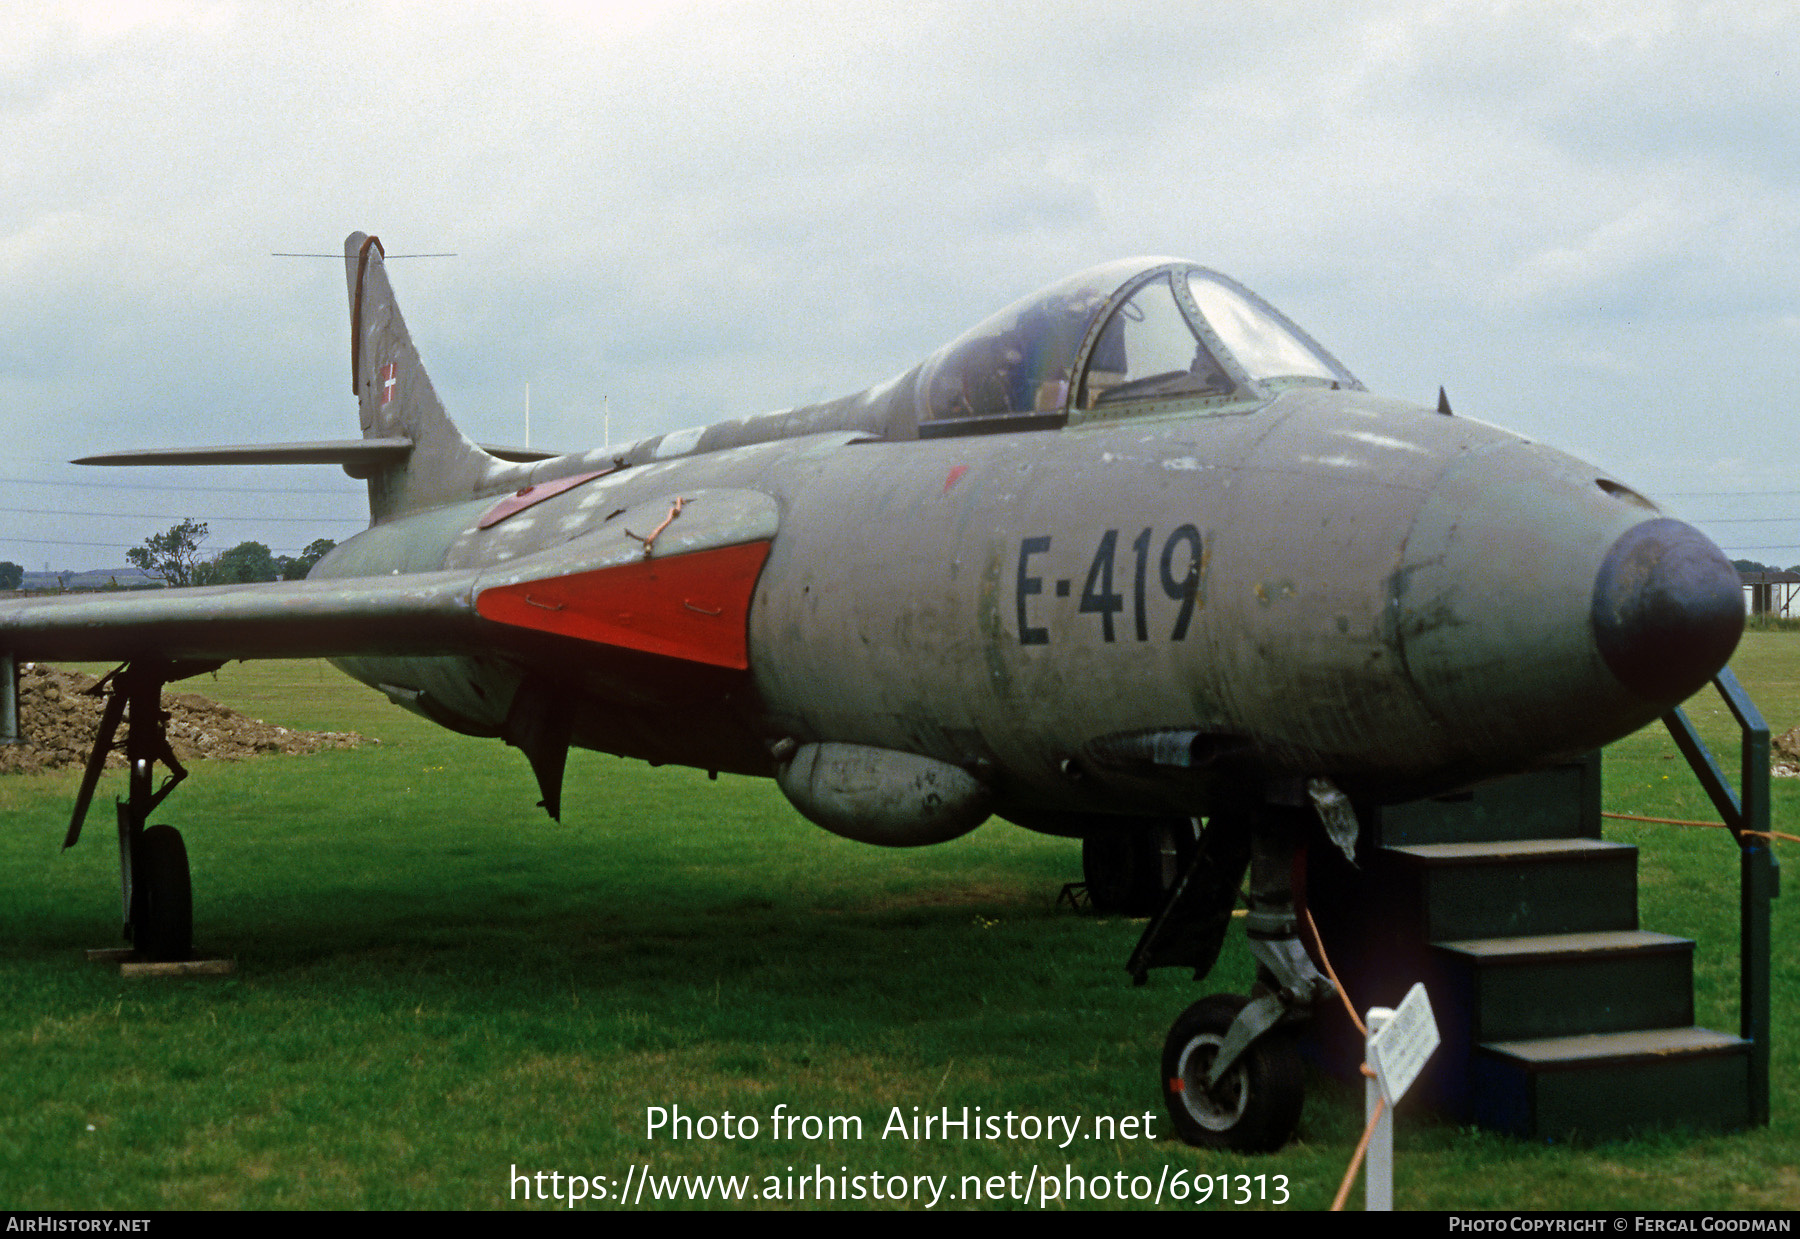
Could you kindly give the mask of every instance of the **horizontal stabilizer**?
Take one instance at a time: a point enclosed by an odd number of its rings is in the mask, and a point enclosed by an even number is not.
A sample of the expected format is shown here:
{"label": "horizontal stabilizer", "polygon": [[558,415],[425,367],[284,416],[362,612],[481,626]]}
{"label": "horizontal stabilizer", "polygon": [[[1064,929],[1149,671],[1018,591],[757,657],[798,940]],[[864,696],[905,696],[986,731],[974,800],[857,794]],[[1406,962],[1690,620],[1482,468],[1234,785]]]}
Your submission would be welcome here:
{"label": "horizontal stabilizer", "polygon": [[71,464],[119,466],[170,465],[332,464],[365,467],[404,461],[414,448],[411,438],[394,437],[270,444],[135,450],[82,457]]}
{"label": "horizontal stabilizer", "polygon": [[[379,437],[366,439],[136,450],[91,455],[70,462],[79,465],[128,466],[310,464],[341,464],[353,476],[364,476],[381,466],[406,462],[415,445],[408,437]],[[480,444],[481,451],[508,463],[529,463],[556,458],[561,453],[517,446]]]}

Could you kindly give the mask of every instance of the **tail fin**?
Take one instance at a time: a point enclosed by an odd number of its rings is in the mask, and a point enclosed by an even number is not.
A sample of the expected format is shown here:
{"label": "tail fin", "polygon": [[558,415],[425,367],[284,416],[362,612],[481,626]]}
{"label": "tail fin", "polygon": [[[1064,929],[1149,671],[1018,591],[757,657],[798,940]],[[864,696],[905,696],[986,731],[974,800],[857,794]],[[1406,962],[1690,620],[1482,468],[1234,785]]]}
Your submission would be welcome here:
{"label": "tail fin", "polygon": [[350,308],[353,391],[357,394],[363,439],[410,439],[413,448],[406,458],[357,469],[355,475],[367,477],[372,522],[377,523],[415,511],[477,496],[511,472],[508,465],[464,436],[446,414],[409,334],[388,279],[380,239],[356,231],[345,240],[345,259]]}
{"label": "tail fin", "polygon": [[476,444],[463,436],[444,411],[408,333],[387,278],[379,239],[354,232],[344,246],[351,312],[353,389],[359,400],[362,439],[126,451],[87,456],[72,463],[94,465],[339,464],[353,477],[368,480],[372,524],[419,510],[515,488],[530,475],[528,464],[557,456],[554,452]]}

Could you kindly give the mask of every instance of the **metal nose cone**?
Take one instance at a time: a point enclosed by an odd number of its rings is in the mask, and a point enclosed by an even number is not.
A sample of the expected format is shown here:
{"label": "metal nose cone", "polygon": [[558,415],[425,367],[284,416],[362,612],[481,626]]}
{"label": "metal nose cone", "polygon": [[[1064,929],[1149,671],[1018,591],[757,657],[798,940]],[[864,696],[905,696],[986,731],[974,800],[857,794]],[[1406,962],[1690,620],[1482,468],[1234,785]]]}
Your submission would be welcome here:
{"label": "metal nose cone", "polygon": [[1700,688],[1725,664],[1738,643],[1745,619],[1741,580],[1733,565],[1705,535],[1681,521],[1664,518],[1639,523],[1619,537],[1607,553],[1597,574],[1591,612],[1596,645],[1607,668],[1632,692],[1654,703],[1673,706]]}

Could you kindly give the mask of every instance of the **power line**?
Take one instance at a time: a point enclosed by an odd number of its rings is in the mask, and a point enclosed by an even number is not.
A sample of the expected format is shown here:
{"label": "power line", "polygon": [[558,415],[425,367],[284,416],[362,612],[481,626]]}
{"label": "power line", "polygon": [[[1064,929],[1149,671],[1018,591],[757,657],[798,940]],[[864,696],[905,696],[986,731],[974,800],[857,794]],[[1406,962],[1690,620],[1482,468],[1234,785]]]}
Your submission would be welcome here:
{"label": "power line", "polygon": [[[70,539],[43,539],[7,536],[0,536],[0,547],[13,542],[34,545],[65,546],[78,546],[125,550],[131,549],[139,543],[98,542]],[[271,553],[300,553],[306,550],[302,547],[270,547]]]}
{"label": "power line", "polygon": [[0,506],[0,512],[76,517],[160,520],[200,519],[210,521],[234,521],[300,523],[332,523],[364,525],[368,522],[364,518],[337,516],[273,516],[258,514],[185,514],[181,515],[120,512],[102,512],[25,508]]}
{"label": "power line", "polygon": [[0,544],[13,542],[40,545],[103,547],[121,549],[128,549],[135,544],[87,541],[70,539],[40,539],[6,536],[0,539]]}
{"label": "power line", "polygon": [[0,477],[0,484],[51,486],[70,488],[131,490],[155,490],[189,492],[278,493],[294,493],[328,495],[350,498],[362,498],[366,492],[357,490],[311,487],[182,485],[166,483],[133,483]]}
{"label": "power line", "polygon": [[1800,521],[1800,515],[1756,518],[1719,518],[1715,517],[1693,518],[1687,518],[1690,523],[1736,524],[1741,523],[1776,523]]}

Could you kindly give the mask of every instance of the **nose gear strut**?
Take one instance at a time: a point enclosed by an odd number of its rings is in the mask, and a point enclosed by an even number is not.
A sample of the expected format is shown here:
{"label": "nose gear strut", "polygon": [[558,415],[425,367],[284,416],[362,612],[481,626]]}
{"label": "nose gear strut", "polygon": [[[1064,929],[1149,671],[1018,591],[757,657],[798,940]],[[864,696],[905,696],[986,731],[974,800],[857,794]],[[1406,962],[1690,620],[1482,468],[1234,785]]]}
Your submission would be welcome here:
{"label": "nose gear strut", "polygon": [[1212,995],[1192,1005],[1175,1021],[1164,1047],[1162,1082],[1165,1101],[1178,1133],[1190,1144],[1249,1152],[1270,1152],[1285,1143],[1297,1125],[1303,1101],[1303,1080],[1293,1032],[1335,988],[1317,969],[1298,937],[1292,873],[1307,830],[1317,818],[1305,799],[1298,804],[1265,803],[1214,816],[1201,838],[1196,856],[1142,936],[1126,966],[1140,985],[1151,967],[1192,967],[1196,981],[1208,974],[1219,956],[1246,869],[1249,875],[1246,928],[1258,978],[1250,996]]}

